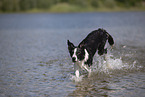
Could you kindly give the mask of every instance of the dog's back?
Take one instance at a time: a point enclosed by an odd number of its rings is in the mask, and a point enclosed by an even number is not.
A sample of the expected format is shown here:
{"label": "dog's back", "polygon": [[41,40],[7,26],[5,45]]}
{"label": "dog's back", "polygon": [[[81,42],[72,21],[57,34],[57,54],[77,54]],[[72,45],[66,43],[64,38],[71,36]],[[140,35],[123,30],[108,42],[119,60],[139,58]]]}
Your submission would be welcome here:
{"label": "dog's back", "polygon": [[[83,47],[87,49],[90,54],[91,52],[93,57],[94,55],[98,48],[98,54],[100,50],[100,53],[103,48],[104,51],[104,48],[107,38],[110,45],[111,45],[115,44],[114,43],[112,36],[106,32],[107,31],[103,29],[99,29],[97,30],[92,31],[89,35],[88,33],[88,35],[79,45],[78,47],[82,48]],[[101,52],[100,55],[102,55]]]}

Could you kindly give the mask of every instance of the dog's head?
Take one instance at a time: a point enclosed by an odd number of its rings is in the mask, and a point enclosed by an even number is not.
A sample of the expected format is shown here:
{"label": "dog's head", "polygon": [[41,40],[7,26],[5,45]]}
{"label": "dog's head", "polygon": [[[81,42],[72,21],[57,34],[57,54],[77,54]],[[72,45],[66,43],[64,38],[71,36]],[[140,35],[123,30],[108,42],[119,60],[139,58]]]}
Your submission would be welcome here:
{"label": "dog's head", "polygon": [[82,47],[82,48],[74,46],[75,45],[68,40],[67,43],[68,45],[68,49],[73,62],[81,61],[85,59],[85,55],[86,55],[85,52],[86,54],[86,50]]}

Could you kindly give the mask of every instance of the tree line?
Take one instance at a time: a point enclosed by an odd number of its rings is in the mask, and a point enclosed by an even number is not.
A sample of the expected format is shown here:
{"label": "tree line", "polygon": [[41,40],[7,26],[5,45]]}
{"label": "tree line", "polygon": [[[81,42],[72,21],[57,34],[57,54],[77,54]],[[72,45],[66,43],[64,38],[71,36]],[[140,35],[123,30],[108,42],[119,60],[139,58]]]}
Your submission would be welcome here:
{"label": "tree line", "polygon": [[118,6],[121,7],[132,7],[141,6],[142,3],[145,2],[145,0],[0,0],[0,11],[3,12],[18,12],[25,11],[33,9],[48,9],[56,4],[62,3],[66,3],[70,5],[72,5],[84,7],[90,6],[95,8],[99,8],[101,4],[102,5],[108,7]]}

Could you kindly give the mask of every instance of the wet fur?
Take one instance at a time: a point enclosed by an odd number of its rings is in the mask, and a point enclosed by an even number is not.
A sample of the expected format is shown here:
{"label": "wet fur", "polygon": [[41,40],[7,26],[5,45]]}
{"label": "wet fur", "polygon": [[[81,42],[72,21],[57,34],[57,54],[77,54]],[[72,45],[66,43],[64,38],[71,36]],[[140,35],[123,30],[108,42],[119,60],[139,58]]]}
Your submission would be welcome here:
{"label": "wet fur", "polygon": [[[104,47],[106,43],[107,39],[109,43],[112,47],[114,43],[114,41],[111,35],[107,32],[106,31],[106,30],[98,28],[100,29],[92,31],[89,35],[88,33],[88,36],[77,46],[73,46],[75,45],[68,40],[67,42],[68,46],[68,49],[73,62],[75,63],[76,61],[81,62],[79,61],[85,62],[81,64],[85,66],[86,64],[89,68],[92,65],[93,59],[94,56],[97,50],[98,50],[98,54],[100,55],[107,54],[107,48],[104,49]],[[88,57],[87,59],[85,58]],[[89,54],[86,54],[87,53]]]}

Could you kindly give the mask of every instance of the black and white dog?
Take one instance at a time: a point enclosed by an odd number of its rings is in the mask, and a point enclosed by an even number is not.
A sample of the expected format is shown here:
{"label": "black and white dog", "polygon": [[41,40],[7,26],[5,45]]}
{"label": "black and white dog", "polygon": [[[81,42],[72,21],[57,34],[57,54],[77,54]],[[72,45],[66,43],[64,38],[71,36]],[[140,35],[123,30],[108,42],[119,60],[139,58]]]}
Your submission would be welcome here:
{"label": "black and white dog", "polygon": [[[91,73],[91,69],[88,68],[92,65],[93,57],[97,50],[98,50],[98,54],[100,55],[107,54],[107,47],[105,50],[104,47],[105,46],[107,39],[109,43],[112,47],[114,43],[114,41],[111,35],[107,32],[106,31],[106,30],[98,28],[100,29],[92,31],[89,35],[88,33],[88,36],[77,46],[73,46],[75,45],[68,40],[67,42],[68,46],[68,48],[69,52],[72,59],[73,63],[75,63],[75,66],[82,68],[83,68],[89,72],[89,74]],[[80,73],[78,67],[75,71],[76,78],[77,77],[79,77]]]}

